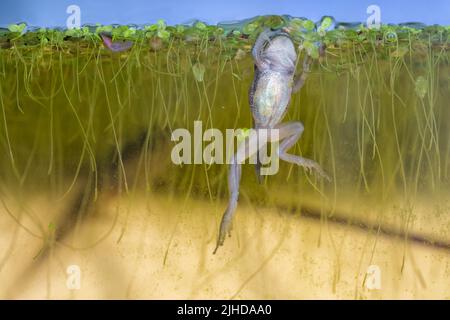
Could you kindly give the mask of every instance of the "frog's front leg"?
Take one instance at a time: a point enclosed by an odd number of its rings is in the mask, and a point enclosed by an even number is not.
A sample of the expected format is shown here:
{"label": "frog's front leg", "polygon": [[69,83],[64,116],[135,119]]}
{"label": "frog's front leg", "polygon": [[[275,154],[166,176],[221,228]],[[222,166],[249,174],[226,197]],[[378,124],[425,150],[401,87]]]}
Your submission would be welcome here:
{"label": "frog's front leg", "polygon": [[304,125],[300,122],[288,122],[276,126],[279,130],[279,138],[281,142],[279,146],[279,158],[287,162],[291,163],[296,164],[303,167],[309,171],[314,170],[321,176],[330,181],[330,178],[321,167],[318,163],[313,160],[301,157],[296,155],[288,154],[287,151],[289,149],[298,141],[302,134],[304,130]]}
{"label": "frog's front leg", "polygon": [[[305,56],[303,61],[302,72],[301,74],[295,77],[292,88],[292,92],[295,93],[299,91],[303,86],[310,72],[311,66],[313,60],[309,54],[305,53]],[[320,57],[324,57],[326,48],[325,44],[321,44],[319,48],[319,51]],[[300,53],[303,49],[303,47],[301,44],[299,47]]]}
{"label": "frog's front leg", "polygon": [[310,72],[310,68],[312,63],[312,60],[310,56],[306,54],[303,61],[302,73],[300,75],[295,77],[292,89],[292,92],[295,93],[299,91],[303,86]]}

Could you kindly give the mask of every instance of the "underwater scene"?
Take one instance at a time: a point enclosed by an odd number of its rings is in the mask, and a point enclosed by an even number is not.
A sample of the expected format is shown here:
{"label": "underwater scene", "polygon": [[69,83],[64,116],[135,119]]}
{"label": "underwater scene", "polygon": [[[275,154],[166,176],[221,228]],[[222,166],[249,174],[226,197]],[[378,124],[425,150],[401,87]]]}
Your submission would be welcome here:
{"label": "underwater scene", "polygon": [[37,27],[17,21],[0,28],[0,298],[6,299],[450,299],[450,26],[417,22],[379,23],[341,21],[324,11],[321,19],[269,13],[235,21],[210,23],[201,19],[171,24],[163,18],[144,24],[82,24],[77,27],[76,5],[69,26]]}

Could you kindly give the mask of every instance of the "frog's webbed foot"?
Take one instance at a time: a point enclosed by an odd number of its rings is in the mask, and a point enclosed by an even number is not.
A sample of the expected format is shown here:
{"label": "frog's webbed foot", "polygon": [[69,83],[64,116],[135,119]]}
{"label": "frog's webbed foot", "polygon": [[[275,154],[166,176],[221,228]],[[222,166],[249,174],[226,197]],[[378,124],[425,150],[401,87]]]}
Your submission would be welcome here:
{"label": "frog's webbed foot", "polygon": [[[298,156],[287,154],[285,155],[291,158],[289,162],[302,166],[310,173],[314,171],[324,178],[328,181],[331,181],[331,179],[318,163],[310,159],[303,158]],[[288,160],[283,159],[287,162]]]}
{"label": "frog's webbed foot", "polygon": [[113,43],[112,38],[105,34],[100,34],[101,37],[105,46],[114,52],[119,52],[127,50],[133,45],[133,42],[129,41],[121,42],[114,42]]}
{"label": "frog's webbed foot", "polygon": [[313,170],[326,180],[331,181],[331,179],[321,167],[318,163],[313,160],[301,157],[296,155],[288,154],[287,151],[290,148],[296,143],[303,133],[304,127],[301,122],[289,122],[278,125],[280,140],[282,140],[279,146],[279,155],[280,159],[290,163],[296,164],[305,168],[308,172],[312,172]]}

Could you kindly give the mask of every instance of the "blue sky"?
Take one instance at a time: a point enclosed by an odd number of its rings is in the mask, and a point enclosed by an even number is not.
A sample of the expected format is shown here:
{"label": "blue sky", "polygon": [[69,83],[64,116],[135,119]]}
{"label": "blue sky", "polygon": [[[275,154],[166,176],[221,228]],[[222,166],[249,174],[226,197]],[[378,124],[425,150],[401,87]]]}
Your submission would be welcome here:
{"label": "blue sky", "polygon": [[154,22],[158,19],[163,18],[170,24],[182,23],[192,19],[199,19],[208,23],[215,23],[222,21],[237,20],[265,14],[288,14],[294,16],[305,17],[317,21],[324,15],[332,15],[339,21],[366,21],[367,17],[366,8],[373,3],[381,8],[381,23],[420,22],[428,24],[435,24],[450,25],[450,0],[333,0],[219,0],[125,0],[14,0],[0,0],[0,26],[6,26],[11,23],[26,22],[30,25],[47,27],[64,26],[67,18],[66,8],[73,3],[81,7],[81,23],[100,23],[105,24],[118,23],[122,24],[133,23],[141,24]]}

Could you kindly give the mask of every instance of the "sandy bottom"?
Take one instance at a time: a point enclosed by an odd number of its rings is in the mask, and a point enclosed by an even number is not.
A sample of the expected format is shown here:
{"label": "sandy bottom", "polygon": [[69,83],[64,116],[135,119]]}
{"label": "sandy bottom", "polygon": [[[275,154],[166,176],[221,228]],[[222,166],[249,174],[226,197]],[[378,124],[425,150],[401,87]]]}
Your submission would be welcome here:
{"label": "sandy bottom", "polygon": [[[54,245],[44,258],[33,260],[44,242],[28,232],[38,233],[25,218],[20,227],[0,205],[0,299],[23,299],[100,299],[179,299],[219,298],[224,299],[406,299],[450,299],[450,251],[410,242],[400,238],[389,237],[343,225],[286,214],[272,209],[260,209],[240,204],[231,238],[213,255],[218,225],[225,204],[190,200],[185,202],[160,196],[132,197],[119,202],[112,201],[95,215],[86,220],[59,244]],[[31,206],[36,214],[45,215],[47,203],[41,199],[36,199]],[[72,265],[79,266],[80,278],[74,278],[67,273],[67,268]],[[72,283],[74,279],[79,279],[80,289],[70,289]],[[367,275],[368,268],[377,268],[381,272]],[[372,287],[380,279],[380,288]]]}

